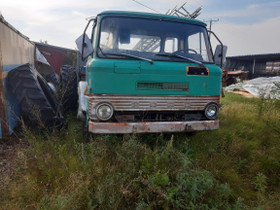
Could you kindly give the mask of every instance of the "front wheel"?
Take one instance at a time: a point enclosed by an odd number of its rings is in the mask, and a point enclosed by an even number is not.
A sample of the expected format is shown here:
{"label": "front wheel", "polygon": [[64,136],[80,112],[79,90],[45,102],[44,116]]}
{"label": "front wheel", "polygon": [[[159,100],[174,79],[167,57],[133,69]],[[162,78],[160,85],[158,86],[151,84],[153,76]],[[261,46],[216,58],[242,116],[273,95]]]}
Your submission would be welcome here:
{"label": "front wheel", "polygon": [[76,70],[72,66],[68,65],[65,65],[61,67],[60,78],[60,93],[62,104],[64,110],[77,110],[78,96],[78,86]]}

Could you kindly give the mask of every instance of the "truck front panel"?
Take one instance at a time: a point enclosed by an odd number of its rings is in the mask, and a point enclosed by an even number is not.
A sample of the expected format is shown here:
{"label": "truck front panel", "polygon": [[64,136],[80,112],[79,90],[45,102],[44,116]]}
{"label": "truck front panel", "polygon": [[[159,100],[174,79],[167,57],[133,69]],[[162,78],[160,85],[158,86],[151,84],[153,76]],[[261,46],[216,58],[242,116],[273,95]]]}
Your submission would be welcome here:
{"label": "truck front panel", "polygon": [[87,75],[91,81],[90,83],[91,93],[98,94],[113,94],[148,95],[219,95],[221,86],[221,69],[212,64],[207,64],[204,68],[209,70],[209,75],[198,75],[188,74],[187,69],[190,67],[199,67],[195,64],[186,62],[176,62],[156,61],[152,64],[145,61],[134,61],[124,60],[124,61],[108,59],[95,59],[87,69]]}
{"label": "truck front panel", "polygon": [[138,13],[102,13],[97,18],[96,25],[92,34],[92,40],[95,50],[88,61],[86,73],[88,87],[87,91],[88,101],[88,110],[87,115],[89,132],[98,133],[137,133],[160,132],[188,132],[198,130],[210,130],[218,128],[219,123],[216,119],[219,111],[219,98],[221,87],[221,69],[213,64],[213,57],[205,24],[195,20],[157,15],[150,15]]}

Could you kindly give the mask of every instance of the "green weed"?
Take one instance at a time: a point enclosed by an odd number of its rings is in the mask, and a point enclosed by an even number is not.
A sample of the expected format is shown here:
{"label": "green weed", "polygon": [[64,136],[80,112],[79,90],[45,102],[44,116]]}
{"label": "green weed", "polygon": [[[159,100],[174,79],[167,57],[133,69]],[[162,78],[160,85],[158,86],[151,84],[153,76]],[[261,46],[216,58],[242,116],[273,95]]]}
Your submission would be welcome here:
{"label": "green weed", "polygon": [[[280,149],[279,144],[280,134],[278,131],[280,124],[280,108],[278,101],[265,99],[249,99],[233,94],[228,94],[222,101],[222,108],[220,116],[220,129],[212,132],[203,132],[195,134],[188,143],[192,149],[198,164],[203,168],[212,172],[215,178],[227,183],[231,186],[235,197],[242,197],[247,204],[251,205],[258,205],[258,194],[264,189],[260,186],[265,186],[266,192],[264,197],[269,198],[268,194],[273,194],[275,190],[278,191],[280,187],[280,174],[279,165],[280,155],[279,157]],[[256,174],[261,173],[263,176],[258,177],[258,187],[256,190]],[[262,177],[266,177],[266,184],[260,184]]]}
{"label": "green weed", "polygon": [[44,132],[40,133],[26,132],[26,138],[28,138],[31,145],[20,158],[21,169],[17,172],[16,176],[10,186],[6,199],[0,202],[1,205],[8,209],[97,209],[124,209],[128,208],[135,209],[156,209],[161,208],[168,209],[175,208],[179,209],[214,208],[228,209],[235,206],[238,202],[233,199],[231,190],[229,185],[221,183],[215,179],[211,173],[194,165],[188,156],[177,149],[173,144],[176,140],[173,136],[164,138],[161,134],[157,143],[141,143],[145,136],[126,136],[122,139],[118,136],[96,136],[86,145],[81,138],[82,134],[76,121],[72,119],[68,123],[68,129],[64,129],[59,132],[55,131],[49,134]]}

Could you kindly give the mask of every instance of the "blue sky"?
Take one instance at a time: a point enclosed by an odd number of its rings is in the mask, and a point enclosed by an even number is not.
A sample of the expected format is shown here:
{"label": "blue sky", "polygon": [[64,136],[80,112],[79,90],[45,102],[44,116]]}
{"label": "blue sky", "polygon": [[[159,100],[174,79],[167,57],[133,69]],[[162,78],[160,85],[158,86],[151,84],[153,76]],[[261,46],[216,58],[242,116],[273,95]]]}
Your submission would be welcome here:
{"label": "blue sky", "polygon": [[[71,48],[75,48],[75,40],[82,32],[86,24],[85,18],[89,16],[93,16],[105,10],[130,10],[135,11],[154,12],[131,0],[34,0],[1,0],[0,5],[0,11],[6,20],[24,34],[34,41],[45,40],[54,45]],[[192,13],[198,6],[202,6],[202,11],[198,19],[207,21],[211,19],[220,19],[212,24],[212,29],[228,47],[228,55],[260,54],[261,53],[280,53],[280,1],[269,0],[188,0],[185,8]],[[136,0],[152,8],[157,11],[164,13],[169,9],[183,4],[187,0]]]}

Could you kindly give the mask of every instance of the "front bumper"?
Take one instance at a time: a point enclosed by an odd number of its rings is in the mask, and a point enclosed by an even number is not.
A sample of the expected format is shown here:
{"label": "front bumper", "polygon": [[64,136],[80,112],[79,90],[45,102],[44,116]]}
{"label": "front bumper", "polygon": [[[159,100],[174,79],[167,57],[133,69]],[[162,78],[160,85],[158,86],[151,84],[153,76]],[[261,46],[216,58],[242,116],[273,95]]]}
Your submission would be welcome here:
{"label": "front bumper", "polygon": [[171,133],[180,132],[190,132],[199,131],[214,130],[219,128],[219,120],[194,121],[186,121],[180,122],[182,121],[160,122],[119,122],[95,122],[90,120],[88,123],[88,131],[93,133],[100,134],[118,134],[141,133],[158,133],[167,132]]}

